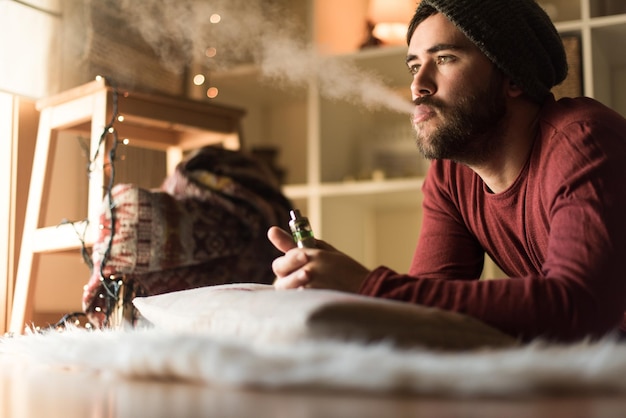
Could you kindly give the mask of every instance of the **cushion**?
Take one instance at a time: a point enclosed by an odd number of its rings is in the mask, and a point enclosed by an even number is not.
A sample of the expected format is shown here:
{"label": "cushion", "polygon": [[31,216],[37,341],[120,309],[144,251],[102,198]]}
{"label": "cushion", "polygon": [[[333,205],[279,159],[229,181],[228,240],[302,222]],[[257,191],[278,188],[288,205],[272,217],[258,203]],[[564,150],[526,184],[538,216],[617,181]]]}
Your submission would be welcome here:
{"label": "cushion", "polygon": [[473,318],[456,313],[409,303],[369,297],[331,290],[311,289],[276,290],[270,285],[247,283],[236,283],[185,290],[152,296],[134,298],[133,303],[143,318],[155,326],[175,331],[204,333],[217,336],[243,338],[253,341],[274,341],[289,342],[306,339],[331,339],[369,341],[387,341],[399,346],[425,346],[446,349],[470,349],[487,346],[511,346],[517,344],[515,339]]}
{"label": "cushion", "polygon": [[[113,187],[112,195],[115,206],[116,227],[114,241],[105,269],[105,276],[112,274],[140,274],[202,263],[211,259],[230,256],[241,253],[247,241],[251,239],[250,233],[243,222],[226,209],[217,205],[210,205],[202,201],[192,198],[177,199],[165,192],[144,189],[132,184],[119,184]],[[111,212],[102,208],[100,236],[94,248],[93,260],[99,262],[108,244],[111,225]],[[105,199],[105,207],[109,204]]]}

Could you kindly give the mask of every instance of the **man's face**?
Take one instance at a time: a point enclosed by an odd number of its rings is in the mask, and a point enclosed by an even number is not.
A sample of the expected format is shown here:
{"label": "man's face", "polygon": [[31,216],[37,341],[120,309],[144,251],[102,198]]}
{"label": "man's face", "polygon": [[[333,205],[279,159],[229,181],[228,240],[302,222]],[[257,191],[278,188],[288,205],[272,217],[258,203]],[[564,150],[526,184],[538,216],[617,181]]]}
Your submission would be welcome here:
{"label": "man's face", "polygon": [[407,64],[413,76],[411,87],[412,99],[416,106],[413,114],[412,121],[416,134],[418,148],[427,159],[450,159],[469,164],[479,164],[489,157],[496,143],[496,138],[506,111],[504,77],[481,51],[442,14],[438,13],[427,18],[417,27],[410,40],[407,57]]}

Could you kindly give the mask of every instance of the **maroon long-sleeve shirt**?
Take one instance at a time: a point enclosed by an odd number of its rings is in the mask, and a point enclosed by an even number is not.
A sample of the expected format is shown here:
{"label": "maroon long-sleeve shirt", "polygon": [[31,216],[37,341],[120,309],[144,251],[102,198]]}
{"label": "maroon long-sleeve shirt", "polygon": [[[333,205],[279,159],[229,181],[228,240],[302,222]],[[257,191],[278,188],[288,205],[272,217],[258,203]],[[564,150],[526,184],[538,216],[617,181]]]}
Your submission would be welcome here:
{"label": "maroon long-sleeve shirt", "polygon": [[[538,338],[569,341],[589,336],[598,337],[620,328],[626,307],[626,119],[597,102],[586,98],[554,100],[551,96],[540,111],[539,131],[528,160],[515,182],[502,193],[492,194],[478,175],[465,166],[449,161],[433,161],[423,186],[423,220],[417,248],[408,274],[399,274],[385,267],[379,267],[370,274],[359,291],[363,294],[412,302],[468,314],[523,340]],[[490,280],[478,280],[482,270],[485,251],[510,278]]]}

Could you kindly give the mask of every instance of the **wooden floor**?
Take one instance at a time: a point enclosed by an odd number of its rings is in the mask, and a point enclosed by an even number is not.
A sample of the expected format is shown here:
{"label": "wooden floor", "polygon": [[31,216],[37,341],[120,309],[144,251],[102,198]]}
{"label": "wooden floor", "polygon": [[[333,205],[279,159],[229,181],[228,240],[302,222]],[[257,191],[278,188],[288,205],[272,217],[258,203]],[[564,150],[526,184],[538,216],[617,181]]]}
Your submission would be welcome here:
{"label": "wooden floor", "polygon": [[566,417],[571,418],[626,417],[626,397],[604,395],[552,396],[515,399],[448,399],[398,395],[386,396],[366,394],[313,392],[300,389],[291,391],[240,389],[158,381],[134,381],[86,373],[76,370],[63,370],[3,363],[0,369],[0,417],[5,418],[116,418],[123,417],[136,418],[233,417],[286,418],[379,417],[476,418],[509,418],[526,417],[543,418]]}

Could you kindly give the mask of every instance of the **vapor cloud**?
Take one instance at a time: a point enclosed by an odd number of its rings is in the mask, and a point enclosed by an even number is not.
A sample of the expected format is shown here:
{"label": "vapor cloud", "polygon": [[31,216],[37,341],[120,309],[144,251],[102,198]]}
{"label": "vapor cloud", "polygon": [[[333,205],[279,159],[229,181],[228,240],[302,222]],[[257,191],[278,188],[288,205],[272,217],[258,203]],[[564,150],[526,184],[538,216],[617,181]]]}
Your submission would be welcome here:
{"label": "vapor cloud", "polygon": [[[302,23],[286,11],[287,0],[118,0],[124,19],[138,31],[155,52],[170,69],[183,68],[203,56],[207,46],[216,46],[220,54],[218,64],[224,69],[242,62],[252,62],[259,66],[263,77],[275,80],[285,87],[307,83],[313,77],[317,77],[321,93],[325,98],[351,101],[371,109],[382,108],[406,113],[410,111],[409,103],[385,85],[379,77],[363,72],[343,61],[317,54],[305,35]],[[212,24],[209,17],[217,13],[222,17],[219,24]]]}

